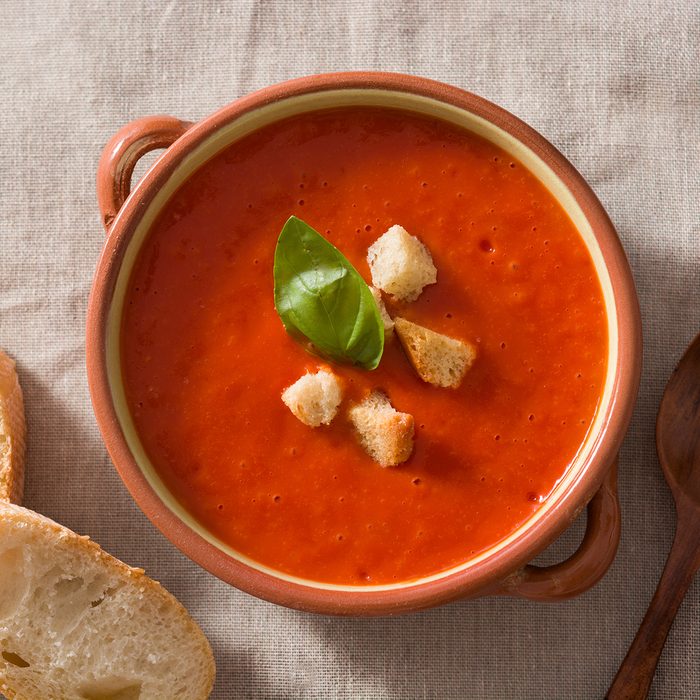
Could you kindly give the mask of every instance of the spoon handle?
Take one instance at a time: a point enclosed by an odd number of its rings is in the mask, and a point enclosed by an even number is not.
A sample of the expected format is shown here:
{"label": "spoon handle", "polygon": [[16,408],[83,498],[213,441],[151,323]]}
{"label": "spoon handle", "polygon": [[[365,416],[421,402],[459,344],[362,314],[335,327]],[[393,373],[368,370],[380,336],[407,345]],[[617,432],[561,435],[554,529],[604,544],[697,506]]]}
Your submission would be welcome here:
{"label": "spoon handle", "polygon": [[607,700],[642,700],[646,698],[666,639],[677,612],[698,567],[700,556],[700,546],[696,528],[697,522],[689,522],[679,519],[673,545],[657,588],[643,621],[627,654],[606,696]]}

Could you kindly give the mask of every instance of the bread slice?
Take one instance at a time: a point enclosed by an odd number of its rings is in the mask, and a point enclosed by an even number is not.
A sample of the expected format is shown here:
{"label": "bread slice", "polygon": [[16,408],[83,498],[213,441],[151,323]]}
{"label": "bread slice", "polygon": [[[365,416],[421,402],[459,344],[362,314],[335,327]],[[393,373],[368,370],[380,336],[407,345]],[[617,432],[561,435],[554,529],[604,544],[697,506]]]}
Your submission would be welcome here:
{"label": "bread slice", "polygon": [[437,281],[437,272],[430,253],[424,244],[399,225],[393,225],[369,247],[367,258],[371,273],[373,285],[390,294],[400,301],[411,302],[418,298],[424,287]]}
{"label": "bread slice", "polygon": [[175,698],[205,700],[212,690],[215,668],[211,647],[199,628],[183,607],[169,592],[138,569],[132,568],[105,553],[98,545],[42,516],[14,504],[0,503],[0,692],[11,698],[32,700],[168,700]]}
{"label": "bread slice", "polygon": [[386,340],[393,336],[394,323],[392,318],[388,313],[382,297],[381,292],[377,287],[370,286],[370,290],[374,298],[379,310],[380,316],[383,322],[385,339]]}
{"label": "bread slice", "polygon": [[339,380],[333,372],[322,368],[316,373],[307,373],[282,392],[282,400],[299,420],[308,426],[317,427],[323,424],[329,424],[335,416],[342,399],[342,388]]}
{"label": "bread slice", "polygon": [[424,381],[441,387],[456,388],[460,385],[466,373],[476,359],[476,347],[470,343],[452,338],[406,320],[397,316],[394,320],[397,335],[408,358],[417,373]]}
{"label": "bread slice", "polygon": [[412,415],[396,411],[385,394],[380,391],[374,391],[366,399],[348,409],[348,417],[355,429],[360,443],[367,453],[383,467],[398,465],[409,458],[413,450],[414,420]]}
{"label": "bread slice", "polygon": [[0,501],[11,501],[17,503],[21,503],[24,483],[25,451],[25,421],[22,392],[17,375],[14,361],[0,350]]}

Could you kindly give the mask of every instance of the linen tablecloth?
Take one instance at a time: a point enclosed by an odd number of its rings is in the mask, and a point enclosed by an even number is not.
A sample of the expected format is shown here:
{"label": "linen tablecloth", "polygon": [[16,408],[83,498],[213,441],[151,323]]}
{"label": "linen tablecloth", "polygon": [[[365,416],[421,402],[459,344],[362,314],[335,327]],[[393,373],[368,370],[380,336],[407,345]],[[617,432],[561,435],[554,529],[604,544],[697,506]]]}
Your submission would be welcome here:
{"label": "linen tablecloth", "polygon": [[[109,3],[2,0],[0,14],[0,345],[17,358],[26,398],[29,438],[26,505],[98,541],[110,552],[161,580],[188,608],[211,640],[219,668],[213,699],[399,698],[570,699],[602,697],[628,647],[658,580],[674,531],[674,509],[654,452],[654,419],[663,387],[682,350],[700,328],[700,10],[696,2],[487,2],[376,0]],[[99,435],[88,395],[84,357],[85,306],[103,237],[95,200],[94,175],[101,148],[120,125],[139,116],[163,112],[194,121],[253,89],[299,75],[351,69],[396,70],[443,80],[489,98],[527,121],[560,148],[592,185],[618,228],[637,281],[644,322],[645,360],[640,396],[620,462],[620,490],[624,519],[620,553],[605,580],[581,598],[554,606],[501,598],[464,601],[424,613],[392,619],[335,619],[292,611],[261,602],[218,581],[185,558],[142,516],[116,475]],[[695,582],[673,628],[652,689],[653,699],[700,698],[700,582]],[[573,550],[584,528],[580,522],[547,553],[545,561],[557,561]]]}

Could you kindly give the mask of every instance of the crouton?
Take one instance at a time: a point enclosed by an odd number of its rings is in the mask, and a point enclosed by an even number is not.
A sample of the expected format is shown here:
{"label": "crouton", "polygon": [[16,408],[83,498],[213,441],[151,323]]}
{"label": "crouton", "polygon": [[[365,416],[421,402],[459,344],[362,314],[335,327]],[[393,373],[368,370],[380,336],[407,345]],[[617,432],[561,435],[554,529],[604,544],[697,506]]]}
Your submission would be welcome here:
{"label": "crouton", "polygon": [[342,388],[340,382],[334,373],[328,370],[322,369],[315,374],[307,373],[282,392],[282,400],[299,420],[308,426],[317,427],[322,424],[328,425],[336,415],[339,406],[342,400]]}
{"label": "crouton", "polygon": [[393,335],[394,324],[393,319],[389,316],[382,298],[381,291],[377,288],[370,285],[370,289],[379,309],[380,316],[382,320],[384,328],[385,338],[386,339]]}
{"label": "crouton", "polygon": [[385,394],[380,391],[374,391],[360,403],[352,406],[348,411],[348,417],[355,429],[360,443],[367,453],[383,467],[398,465],[409,458],[413,449],[414,420],[412,415],[396,411]]}
{"label": "crouton", "polygon": [[394,320],[397,335],[408,358],[418,375],[426,382],[442,387],[457,388],[476,358],[476,347],[470,343],[452,338],[396,316]]}
{"label": "crouton", "polygon": [[369,247],[367,258],[370,268],[373,285],[390,294],[400,301],[411,302],[418,298],[425,286],[437,282],[437,272],[430,253],[424,244],[399,225],[393,225]]}

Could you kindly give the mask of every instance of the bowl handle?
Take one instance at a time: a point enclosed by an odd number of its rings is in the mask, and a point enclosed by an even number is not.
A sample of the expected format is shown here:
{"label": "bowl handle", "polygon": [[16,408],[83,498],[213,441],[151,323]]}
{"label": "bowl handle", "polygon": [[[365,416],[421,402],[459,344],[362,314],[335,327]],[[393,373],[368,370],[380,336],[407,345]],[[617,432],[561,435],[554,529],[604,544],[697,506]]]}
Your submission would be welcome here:
{"label": "bowl handle", "polygon": [[620,508],[617,491],[617,458],[599,489],[588,504],[586,532],[578,550],[568,559],[558,564],[545,567],[529,565],[509,576],[494,593],[519,597],[546,602],[553,602],[577,596],[589,589],[601,579],[614,560],[620,537],[621,521]]}
{"label": "bowl handle", "polygon": [[169,147],[192,126],[191,122],[182,121],[170,116],[161,115],[140,118],[125,125],[112,137],[103,150],[97,169],[97,197],[104,227],[108,233],[114,219],[126,200],[130,192],[132,175],[137,161],[148,152],[157,149]]}

